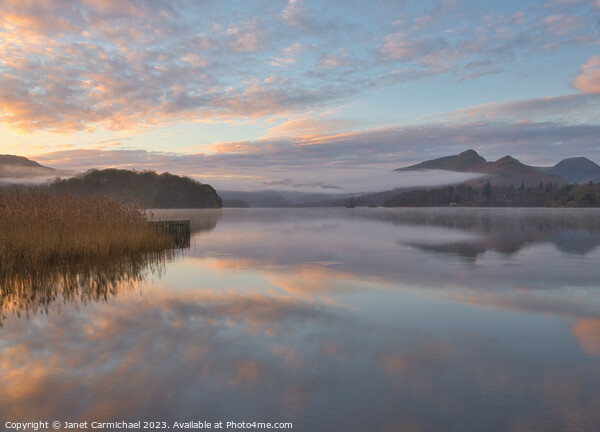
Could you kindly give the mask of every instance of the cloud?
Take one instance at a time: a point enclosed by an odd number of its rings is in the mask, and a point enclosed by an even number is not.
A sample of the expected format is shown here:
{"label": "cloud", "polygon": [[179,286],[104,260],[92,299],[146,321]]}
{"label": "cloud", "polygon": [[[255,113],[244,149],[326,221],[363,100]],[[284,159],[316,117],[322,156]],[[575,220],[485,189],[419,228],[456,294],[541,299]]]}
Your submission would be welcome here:
{"label": "cloud", "polygon": [[326,118],[311,116],[303,116],[301,117],[291,117],[280,124],[269,129],[267,137],[285,137],[294,136],[303,139],[320,136],[329,135],[337,131],[348,130],[357,123],[338,119]]}
{"label": "cloud", "polygon": [[494,160],[509,154],[530,165],[553,165],[565,157],[584,156],[600,162],[600,151],[597,144],[600,133],[600,125],[547,122],[472,122],[457,123],[433,123],[401,128],[387,128],[340,134],[282,136],[259,140],[226,142],[213,145],[210,153],[171,153],[121,149],[107,147],[102,150],[83,150],[71,149],[35,156],[37,161],[51,167],[83,171],[90,168],[112,167],[141,170],[148,169],[190,176],[221,189],[236,190],[265,190],[265,182],[279,182],[289,178],[288,189],[330,193],[335,186],[348,193],[390,189],[394,187],[441,184],[450,181],[460,182],[467,179],[442,173],[438,178],[432,173],[426,174],[399,176],[391,170],[430,159],[459,153],[472,147],[488,160]]}
{"label": "cloud", "polygon": [[428,37],[420,40],[414,39],[409,39],[405,33],[397,33],[386,36],[380,49],[381,54],[386,57],[401,61],[412,60],[417,58],[421,59],[431,54],[443,52],[449,46],[446,40],[441,37]]}
{"label": "cloud", "polygon": [[[280,19],[276,8],[231,12],[225,1],[213,4],[159,1],[144,3],[124,1],[121,7],[114,1],[79,1],[49,0],[43,4],[29,3],[23,6],[11,1],[0,4],[0,14],[4,19],[0,56],[3,60],[3,72],[0,76],[1,120],[10,128],[23,132],[46,130],[64,133],[95,128],[140,130],[181,122],[201,120],[209,118],[228,119],[243,116],[252,118],[301,110],[333,102],[362,91],[354,82],[340,83],[328,76],[313,77],[308,81],[303,74],[317,64],[333,66],[327,56],[330,43],[321,36],[317,36],[318,50],[302,32],[322,28],[320,35],[336,33],[346,39],[358,31],[339,32],[343,25],[342,19],[332,26],[329,17],[320,22],[318,12],[299,2],[291,2],[285,16],[303,15],[301,30]],[[296,64],[298,56],[307,50],[312,51],[301,65]],[[347,64],[347,53],[341,52],[336,62]],[[282,70],[294,65],[294,70]]]}
{"label": "cloud", "polygon": [[360,63],[354,56],[350,50],[346,48],[341,48],[337,54],[330,53],[326,53],[321,56],[317,64],[319,68],[328,69],[326,70],[336,69],[341,67],[357,65]]}
{"label": "cloud", "polygon": [[[5,126],[21,132],[44,130],[62,133],[100,129],[140,131],[182,122],[306,114],[315,109],[333,106],[360,94],[443,73],[460,82],[507,71],[505,65],[548,46],[555,50],[570,44],[592,44],[598,39],[585,30],[589,20],[571,11],[550,14],[542,7],[528,14],[520,12],[482,15],[455,2],[440,2],[418,26],[393,24],[399,20],[397,2],[366,5],[360,2],[330,0],[321,4],[300,0],[279,4],[258,3],[243,9],[225,1],[192,2],[157,0],[151,2],[100,0],[25,2],[9,0],[0,3],[0,56],[2,63],[0,78],[0,119]],[[413,18],[405,12],[405,21]]]}
{"label": "cloud", "polygon": [[292,66],[296,64],[296,57],[304,51],[308,47],[298,42],[295,42],[282,50],[280,56],[276,57],[272,57],[272,59],[269,63],[270,65],[275,66],[286,68]]}
{"label": "cloud", "polygon": [[578,75],[574,80],[572,84],[573,87],[579,90],[583,93],[594,94],[600,94],[600,56],[593,56],[588,59],[586,63],[583,64]]}
{"label": "cloud", "polygon": [[496,103],[490,103],[466,108],[439,115],[426,116],[423,120],[432,121],[473,122],[540,122],[549,121],[566,124],[596,124],[598,119],[595,113],[600,107],[600,99],[597,95],[577,94],[570,95],[511,101]]}
{"label": "cloud", "polygon": [[305,19],[305,15],[301,7],[301,0],[288,0],[288,4],[282,14],[282,19],[288,24],[294,26],[302,26]]}
{"label": "cloud", "polygon": [[268,32],[262,27],[260,22],[256,21],[243,26],[238,26],[229,28],[226,33],[229,38],[229,46],[234,52],[239,53],[255,52],[266,47],[265,42],[268,36]]}
{"label": "cloud", "polygon": [[563,14],[553,15],[549,16],[544,19],[544,23],[547,28],[547,30],[558,35],[564,35],[572,32],[580,28],[585,24],[585,20],[578,16],[569,15]]}
{"label": "cloud", "polygon": [[[415,19],[406,14],[395,23],[395,30],[383,37],[377,51],[377,62],[414,66],[418,70],[417,78],[424,78],[433,75],[450,74],[461,82],[498,72],[513,73],[529,62],[523,60],[528,56],[535,55],[546,50],[560,50],[575,44],[591,45],[598,39],[589,32],[590,20],[582,9],[564,10],[557,14],[549,4],[539,5],[524,11],[514,11],[503,13],[487,8],[468,8],[455,1],[438,2],[428,15]],[[467,63],[472,70],[465,70]],[[522,69],[521,73],[532,73]]]}

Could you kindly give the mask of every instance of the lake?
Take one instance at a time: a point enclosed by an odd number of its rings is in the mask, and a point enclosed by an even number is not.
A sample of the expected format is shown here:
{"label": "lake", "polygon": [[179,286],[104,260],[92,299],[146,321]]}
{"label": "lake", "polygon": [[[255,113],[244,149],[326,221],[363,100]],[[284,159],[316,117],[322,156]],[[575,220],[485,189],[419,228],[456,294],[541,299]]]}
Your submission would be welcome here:
{"label": "lake", "polygon": [[600,420],[600,210],[573,209],[478,209],[446,208],[424,209],[341,208],[337,209],[246,209],[153,211],[155,219],[191,219],[191,245],[165,260],[111,265],[92,271],[63,272],[31,282],[32,275],[16,275],[13,282],[17,295],[3,301],[0,334],[0,419],[4,422],[49,421],[72,422],[163,422],[172,429],[176,422],[196,422],[195,429],[233,422],[291,423],[296,431],[597,431]]}

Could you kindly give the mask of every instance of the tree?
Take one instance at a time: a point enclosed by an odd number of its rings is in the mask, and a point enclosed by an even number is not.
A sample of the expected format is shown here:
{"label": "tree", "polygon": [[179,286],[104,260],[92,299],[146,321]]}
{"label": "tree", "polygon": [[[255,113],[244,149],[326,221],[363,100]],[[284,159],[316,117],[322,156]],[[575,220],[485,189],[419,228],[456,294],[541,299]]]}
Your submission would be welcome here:
{"label": "tree", "polygon": [[492,191],[491,185],[489,181],[488,180],[482,190],[482,196],[486,198],[486,199],[490,199]]}

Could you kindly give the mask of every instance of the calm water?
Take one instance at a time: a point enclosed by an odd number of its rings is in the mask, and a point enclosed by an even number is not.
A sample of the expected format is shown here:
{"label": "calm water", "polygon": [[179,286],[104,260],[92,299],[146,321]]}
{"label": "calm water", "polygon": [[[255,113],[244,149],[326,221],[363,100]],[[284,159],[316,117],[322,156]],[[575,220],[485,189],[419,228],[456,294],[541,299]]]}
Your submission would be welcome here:
{"label": "calm water", "polygon": [[61,278],[51,280],[50,294],[4,301],[0,333],[0,420],[4,421],[151,421],[234,421],[291,422],[297,431],[597,431],[600,420],[600,214],[599,210],[381,209],[228,209],[220,211],[155,211],[155,217],[192,220],[191,246],[172,261],[143,267],[115,268],[112,276],[105,273],[71,281],[82,286],[61,292]]}

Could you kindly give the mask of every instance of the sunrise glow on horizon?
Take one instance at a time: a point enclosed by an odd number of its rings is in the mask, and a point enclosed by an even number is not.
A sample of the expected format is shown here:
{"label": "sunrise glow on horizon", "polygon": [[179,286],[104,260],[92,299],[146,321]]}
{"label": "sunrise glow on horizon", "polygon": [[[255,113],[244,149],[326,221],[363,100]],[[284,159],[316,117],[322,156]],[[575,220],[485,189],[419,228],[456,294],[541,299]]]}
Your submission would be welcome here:
{"label": "sunrise glow on horizon", "polygon": [[585,156],[600,163],[600,0],[570,0],[479,2],[462,0],[365,2],[334,0],[305,0],[241,2],[219,1],[50,0],[40,1],[6,0],[0,4],[0,153],[26,156],[51,167],[81,171],[90,168],[116,167],[168,171],[228,186],[250,181],[258,184],[306,177],[335,184],[332,172],[351,178],[473,149],[491,160],[510,154],[531,165],[551,165],[566,157]]}

